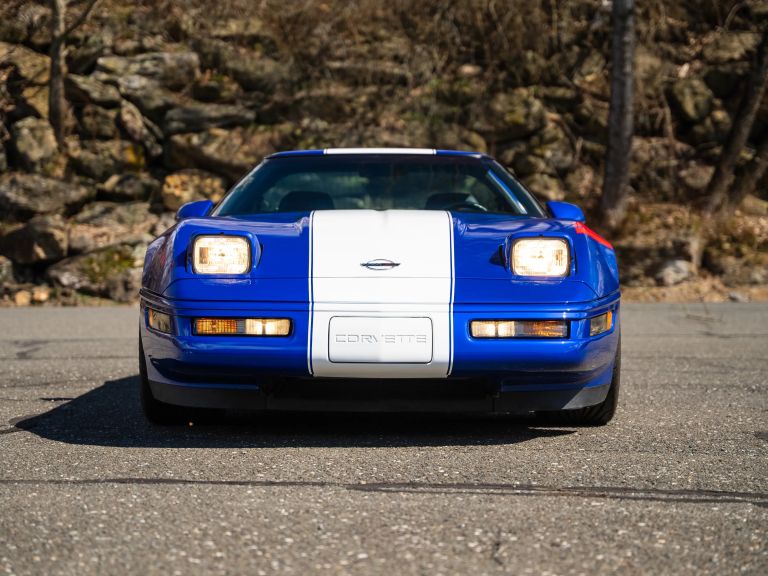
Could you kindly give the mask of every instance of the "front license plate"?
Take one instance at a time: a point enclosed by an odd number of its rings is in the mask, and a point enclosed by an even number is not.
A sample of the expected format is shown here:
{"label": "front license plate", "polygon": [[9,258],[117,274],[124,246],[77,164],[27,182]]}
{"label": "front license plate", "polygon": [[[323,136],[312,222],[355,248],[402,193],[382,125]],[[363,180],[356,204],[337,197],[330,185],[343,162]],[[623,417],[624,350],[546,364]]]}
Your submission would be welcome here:
{"label": "front license plate", "polygon": [[353,317],[332,317],[329,326],[329,361],[336,363],[411,363],[426,364],[432,361],[432,348],[433,330],[431,318]]}

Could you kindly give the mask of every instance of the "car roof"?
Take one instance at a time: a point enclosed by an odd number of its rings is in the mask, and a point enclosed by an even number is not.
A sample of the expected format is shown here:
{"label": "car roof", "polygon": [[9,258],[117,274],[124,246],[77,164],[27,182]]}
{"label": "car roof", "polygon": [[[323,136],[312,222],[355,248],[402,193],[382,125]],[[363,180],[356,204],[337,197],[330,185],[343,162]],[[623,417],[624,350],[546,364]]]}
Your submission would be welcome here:
{"label": "car roof", "polygon": [[320,149],[300,150],[277,152],[266,157],[270,159],[303,156],[338,155],[425,155],[448,156],[456,156],[478,158],[489,158],[486,154],[478,152],[420,148],[380,148],[373,147],[369,148],[334,148]]}

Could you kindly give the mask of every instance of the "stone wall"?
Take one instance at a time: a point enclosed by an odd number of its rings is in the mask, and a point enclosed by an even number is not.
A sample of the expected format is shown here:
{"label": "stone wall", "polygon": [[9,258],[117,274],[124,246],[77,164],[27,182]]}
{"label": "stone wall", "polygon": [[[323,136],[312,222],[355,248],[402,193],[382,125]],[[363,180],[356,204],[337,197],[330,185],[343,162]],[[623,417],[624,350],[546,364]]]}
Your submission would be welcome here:
{"label": "stone wall", "polygon": [[[66,94],[72,108],[65,151],[59,150],[48,120],[48,10],[45,3],[11,2],[0,18],[0,297],[6,303],[79,302],[87,295],[127,302],[136,297],[146,243],[173,224],[173,212],[184,202],[204,198],[217,199],[244,173],[272,151],[295,148],[357,146],[420,146],[488,151],[498,157],[540,198],[576,201],[588,211],[592,227],[602,228],[596,202],[600,191],[608,108],[609,8],[596,1],[574,0],[554,9],[534,3],[421,2],[397,0],[385,6],[377,2],[218,3],[169,1],[128,6],[104,0],[69,42]],[[623,230],[611,238],[618,250],[625,284],[632,286],[671,285],[702,275],[717,275],[732,286],[768,282],[768,218],[763,188],[744,205],[725,235],[712,245],[700,246],[697,207],[730,124],[768,9],[759,1],[714,3],[690,1],[658,9],[658,2],[639,2],[638,21],[636,138],[632,160],[630,214]],[[763,105],[753,138],[761,137],[768,123],[768,104]]]}

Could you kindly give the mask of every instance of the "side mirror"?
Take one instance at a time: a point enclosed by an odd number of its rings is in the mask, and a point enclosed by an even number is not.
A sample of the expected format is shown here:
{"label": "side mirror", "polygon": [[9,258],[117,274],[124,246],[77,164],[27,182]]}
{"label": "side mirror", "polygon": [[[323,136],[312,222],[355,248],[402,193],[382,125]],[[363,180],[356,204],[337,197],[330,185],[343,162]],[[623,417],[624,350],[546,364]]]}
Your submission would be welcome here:
{"label": "side mirror", "polygon": [[564,202],[552,201],[547,202],[547,206],[555,219],[575,221],[578,222],[585,222],[585,218],[584,214],[580,208],[573,204]]}
{"label": "side mirror", "polygon": [[177,221],[189,218],[200,217],[205,216],[210,211],[213,206],[213,202],[209,200],[201,200],[187,203],[181,206],[176,213],[176,219]]}

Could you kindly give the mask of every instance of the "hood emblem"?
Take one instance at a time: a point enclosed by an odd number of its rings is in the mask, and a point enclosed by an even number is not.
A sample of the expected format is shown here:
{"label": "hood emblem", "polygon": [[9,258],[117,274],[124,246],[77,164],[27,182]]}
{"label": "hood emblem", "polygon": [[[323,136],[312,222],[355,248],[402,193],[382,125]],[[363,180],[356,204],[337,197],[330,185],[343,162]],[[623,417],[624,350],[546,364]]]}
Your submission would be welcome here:
{"label": "hood emblem", "polygon": [[359,264],[364,267],[370,270],[389,270],[396,267],[401,264],[385,259],[375,259],[370,261]]}

